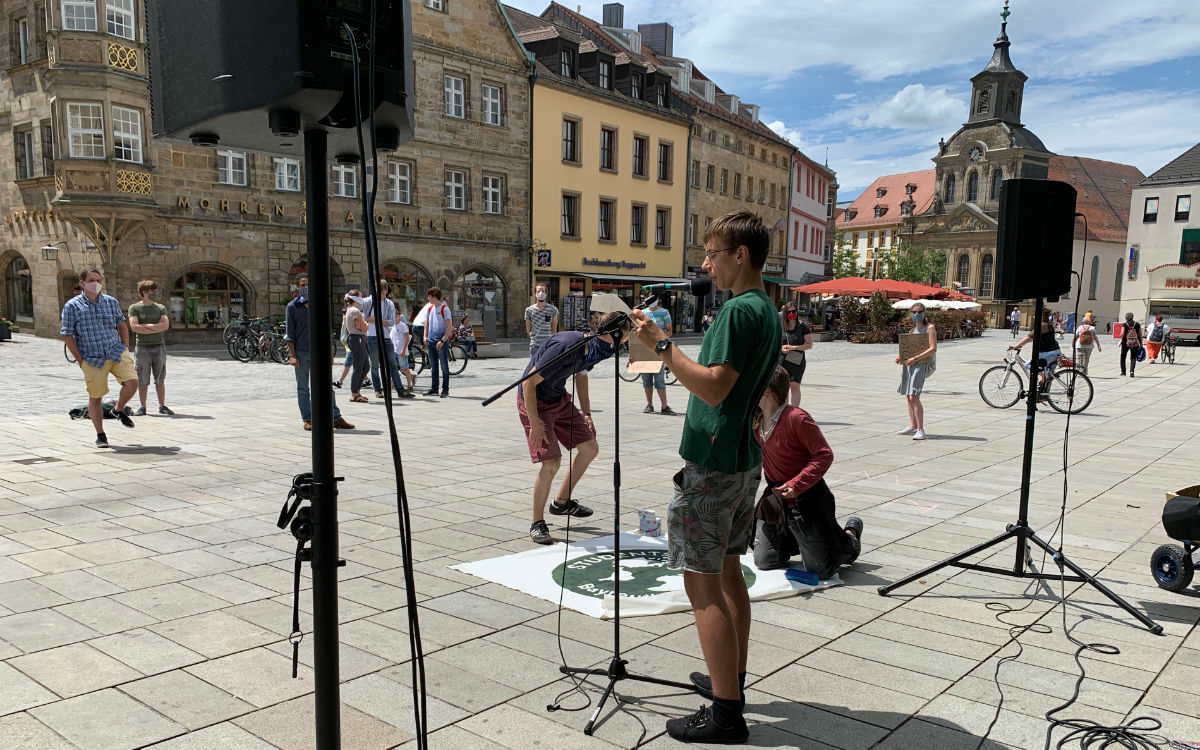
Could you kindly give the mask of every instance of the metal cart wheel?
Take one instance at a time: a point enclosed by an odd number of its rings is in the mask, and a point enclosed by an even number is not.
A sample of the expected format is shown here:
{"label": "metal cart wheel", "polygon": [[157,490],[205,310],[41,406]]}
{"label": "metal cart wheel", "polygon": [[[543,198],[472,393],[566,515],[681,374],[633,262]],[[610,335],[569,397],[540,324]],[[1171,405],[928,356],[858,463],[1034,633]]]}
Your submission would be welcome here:
{"label": "metal cart wheel", "polygon": [[1154,578],[1160,587],[1169,591],[1178,592],[1187,588],[1192,582],[1194,571],[1194,565],[1190,554],[1178,545],[1169,544],[1158,547],[1152,555],[1151,564]]}

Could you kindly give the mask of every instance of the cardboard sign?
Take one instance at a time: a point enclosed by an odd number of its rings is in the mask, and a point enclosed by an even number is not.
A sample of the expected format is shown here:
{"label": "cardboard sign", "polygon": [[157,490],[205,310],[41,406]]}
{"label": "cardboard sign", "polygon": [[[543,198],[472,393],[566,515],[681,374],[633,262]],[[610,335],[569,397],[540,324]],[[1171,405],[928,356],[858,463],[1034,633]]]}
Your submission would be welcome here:
{"label": "cardboard sign", "polygon": [[[902,363],[920,354],[929,348],[929,338],[927,333],[903,333],[899,335],[899,357]],[[918,363],[928,363],[932,355],[927,355],[917,360]]]}
{"label": "cardboard sign", "polygon": [[646,346],[634,335],[630,335],[627,340],[629,349],[629,360],[627,368],[628,372],[643,374],[651,374],[659,372],[663,362],[653,350]]}

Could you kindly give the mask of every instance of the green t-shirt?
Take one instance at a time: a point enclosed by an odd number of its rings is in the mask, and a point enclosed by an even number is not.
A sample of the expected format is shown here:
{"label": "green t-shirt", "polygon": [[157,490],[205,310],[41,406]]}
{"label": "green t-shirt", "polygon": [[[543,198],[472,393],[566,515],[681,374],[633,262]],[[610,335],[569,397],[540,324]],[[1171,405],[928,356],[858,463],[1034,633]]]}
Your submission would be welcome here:
{"label": "green t-shirt", "polygon": [[761,289],[751,289],[740,294],[723,305],[704,337],[697,363],[706,366],[728,362],[739,374],[734,386],[721,404],[712,408],[693,394],[689,399],[679,453],[684,459],[724,473],[736,473],[749,470],[762,462],[761,448],[752,434],[752,417],[778,360],[782,332],[777,312],[767,295]]}
{"label": "green t-shirt", "polygon": [[[147,305],[140,302],[130,305],[127,318],[140,324],[147,325],[158,323],[162,316],[167,315],[167,310],[163,304],[152,302]],[[150,334],[135,334],[137,347],[165,345],[165,338],[162,332]]]}

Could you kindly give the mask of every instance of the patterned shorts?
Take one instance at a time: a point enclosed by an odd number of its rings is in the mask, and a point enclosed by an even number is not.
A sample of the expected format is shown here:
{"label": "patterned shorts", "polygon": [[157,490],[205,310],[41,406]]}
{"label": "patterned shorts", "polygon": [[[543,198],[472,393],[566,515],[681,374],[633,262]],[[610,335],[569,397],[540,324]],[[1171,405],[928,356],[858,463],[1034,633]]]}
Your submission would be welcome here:
{"label": "patterned shorts", "polygon": [[728,474],[688,462],[674,477],[674,493],[668,509],[668,568],[707,574],[720,574],[726,555],[743,555],[748,548],[754,529],[754,501],[761,474],[761,465],[740,473]]}

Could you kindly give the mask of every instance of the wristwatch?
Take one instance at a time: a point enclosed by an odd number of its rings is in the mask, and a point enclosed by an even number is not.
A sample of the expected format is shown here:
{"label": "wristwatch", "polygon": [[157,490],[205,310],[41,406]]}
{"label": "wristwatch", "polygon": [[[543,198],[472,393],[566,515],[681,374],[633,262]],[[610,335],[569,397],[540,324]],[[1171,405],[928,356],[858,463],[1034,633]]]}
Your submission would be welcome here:
{"label": "wristwatch", "polygon": [[673,345],[674,342],[671,339],[667,338],[666,339],[662,339],[657,342],[654,350],[656,354],[660,355]]}

